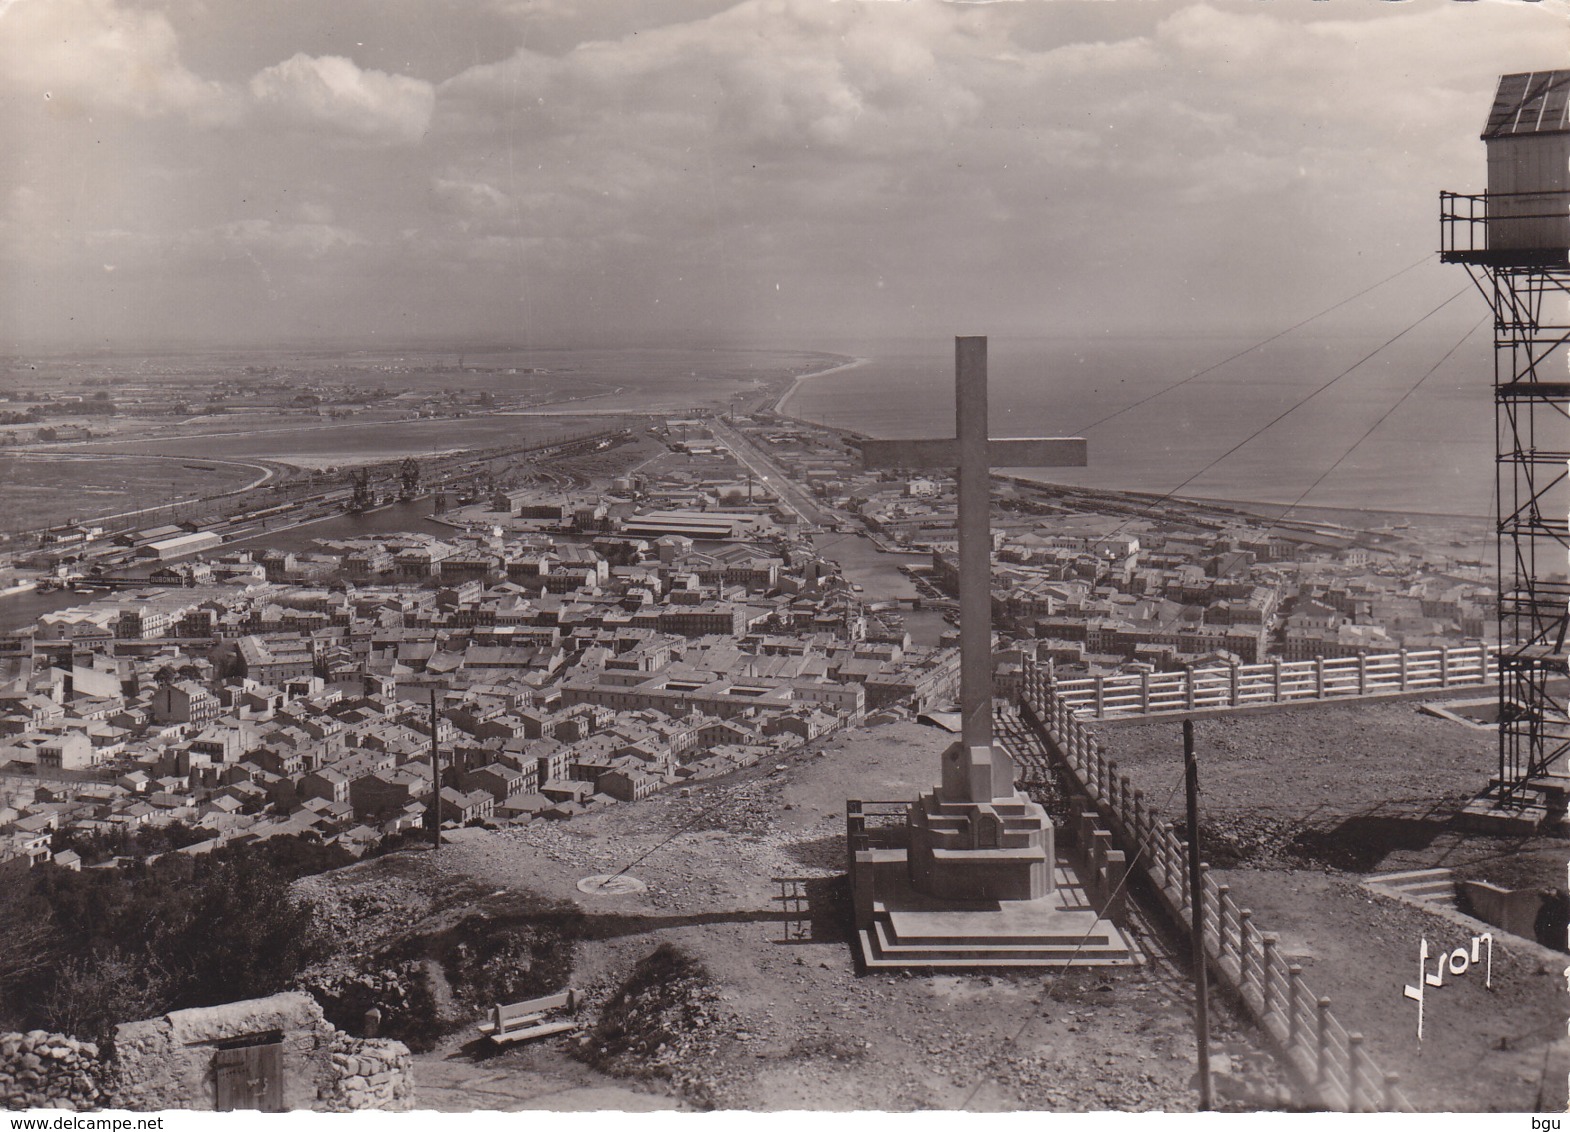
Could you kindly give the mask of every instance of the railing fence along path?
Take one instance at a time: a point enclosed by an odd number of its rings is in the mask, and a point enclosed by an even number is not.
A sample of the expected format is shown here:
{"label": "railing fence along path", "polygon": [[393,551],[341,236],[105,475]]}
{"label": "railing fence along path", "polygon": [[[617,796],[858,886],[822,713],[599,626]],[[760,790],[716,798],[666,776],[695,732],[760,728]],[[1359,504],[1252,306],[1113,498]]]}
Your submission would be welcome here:
{"label": "railing fence along path", "polygon": [[1399,694],[1491,684],[1497,679],[1497,662],[1489,646],[1471,645],[1338,658],[1192,667],[1177,672],[1124,674],[1055,680],[1056,697],[1076,711],[1101,719],[1165,713],[1228,709],[1258,705]]}
{"label": "railing fence along path", "polygon": [[[1307,1089],[1326,1108],[1343,1111],[1413,1111],[1394,1074],[1382,1072],[1365,1049],[1362,1035],[1345,1029],[1331,1014],[1331,999],[1314,994],[1298,966],[1279,954],[1277,937],[1254,924],[1251,909],[1240,906],[1226,885],[1216,883],[1202,864],[1204,944],[1213,975],[1228,988],[1281,1051]],[[1189,932],[1191,896],[1186,844],[1168,819],[1156,811],[1118,768],[1040,666],[1031,663],[1024,672],[1021,714],[1103,817],[1124,850],[1131,869],[1142,872],[1181,930]],[[1407,654],[1409,680],[1414,654]]]}

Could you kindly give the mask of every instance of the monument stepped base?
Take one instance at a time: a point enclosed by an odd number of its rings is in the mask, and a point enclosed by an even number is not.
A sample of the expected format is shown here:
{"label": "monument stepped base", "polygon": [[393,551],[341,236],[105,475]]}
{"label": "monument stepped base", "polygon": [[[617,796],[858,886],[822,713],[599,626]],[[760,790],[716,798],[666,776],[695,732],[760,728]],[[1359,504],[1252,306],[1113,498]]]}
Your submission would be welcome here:
{"label": "monument stepped base", "polygon": [[977,969],[1138,965],[1142,961],[1134,942],[1117,926],[1089,905],[1075,875],[1061,860],[1055,869],[1054,890],[1045,897],[1029,900],[944,901],[919,892],[910,885],[904,849],[878,849],[856,852],[852,884],[857,916],[857,937],[861,960],[867,969]]}

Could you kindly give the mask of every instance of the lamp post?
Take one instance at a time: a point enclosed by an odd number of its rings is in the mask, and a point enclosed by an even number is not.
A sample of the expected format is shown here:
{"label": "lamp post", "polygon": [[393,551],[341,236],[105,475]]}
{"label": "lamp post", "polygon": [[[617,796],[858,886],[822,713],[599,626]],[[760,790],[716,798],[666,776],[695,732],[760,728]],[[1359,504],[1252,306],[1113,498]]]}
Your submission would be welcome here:
{"label": "lamp post", "polygon": [[437,689],[433,686],[430,690],[430,724],[432,780],[431,826],[434,836],[434,849],[440,849],[442,842],[440,806],[441,795],[438,734]]}

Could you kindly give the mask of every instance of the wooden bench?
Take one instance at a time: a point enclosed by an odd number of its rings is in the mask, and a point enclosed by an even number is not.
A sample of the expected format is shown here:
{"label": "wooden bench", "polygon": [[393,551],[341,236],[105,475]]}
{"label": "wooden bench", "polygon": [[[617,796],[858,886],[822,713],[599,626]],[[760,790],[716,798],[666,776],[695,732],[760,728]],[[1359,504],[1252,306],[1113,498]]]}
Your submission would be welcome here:
{"label": "wooden bench", "polygon": [[578,1025],[574,1020],[543,1022],[545,1015],[558,1010],[574,1011],[576,1004],[575,993],[571,988],[558,994],[512,1004],[498,1004],[493,1007],[490,1019],[479,1026],[480,1032],[499,1045],[573,1030]]}

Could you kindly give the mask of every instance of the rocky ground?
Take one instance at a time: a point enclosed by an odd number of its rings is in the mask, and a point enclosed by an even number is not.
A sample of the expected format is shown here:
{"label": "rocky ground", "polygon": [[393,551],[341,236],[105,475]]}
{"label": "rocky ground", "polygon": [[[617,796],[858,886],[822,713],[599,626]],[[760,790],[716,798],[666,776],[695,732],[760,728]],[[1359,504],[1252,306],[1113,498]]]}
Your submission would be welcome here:
{"label": "rocky ground", "polygon": [[[1484,785],[1496,759],[1494,735],[1422,713],[1412,700],[1367,705],[1311,705],[1265,713],[1205,718],[1196,722],[1203,850],[1260,930],[1278,933],[1282,953],[1303,966],[1306,984],[1331,998],[1335,1015],[1349,1030],[1363,1032],[1375,1063],[1402,1076],[1404,1092],[1421,1109],[1460,1111],[1564,1110],[1570,1043],[1564,1036],[1570,1001],[1562,971],[1570,958],[1495,930],[1492,988],[1476,970],[1427,991],[1424,1041],[1416,1037],[1416,1004],[1402,995],[1404,985],[1416,982],[1420,940],[1428,939],[1431,954],[1466,944],[1478,926],[1472,921],[1369,892],[1360,882],[1367,874],[1446,866],[1462,877],[1513,887],[1563,886],[1570,842],[1560,836],[1484,836],[1457,828],[1454,813]],[[1101,726],[1107,752],[1161,810],[1181,814],[1181,724],[1165,721]]]}
{"label": "rocky ground", "polygon": [[[416,1059],[417,1108],[691,1107],[753,1110],[1192,1110],[1197,1104],[1191,988],[1168,943],[1145,924],[1139,938],[1151,961],[1136,969],[985,976],[856,974],[845,932],[843,838],[845,798],[903,799],[928,786],[949,735],[901,722],[840,737],[820,753],[803,753],[680,792],[589,813],[566,823],[539,822],[505,831],[461,830],[443,847],[369,862],[304,883],[349,937],[385,932],[471,898],[503,903],[517,891],[574,902],[583,911],[573,982],[585,998],[579,1033],[494,1055],[465,1028]],[[1218,1093],[1227,1108],[1256,1109],[1290,1105],[1281,1074],[1254,1036],[1222,1008],[1215,1023]],[[804,939],[794,939],[779,899],[781,876],[803,878],[811,908]],[[646,979],[627,996],[628,980],[662,943],[690,962],[676,979]],[[647,887],[624,895],[591,895],[578,889],[583,878],[624,871]],[[681,984],[673,998],[653,988]]]}

